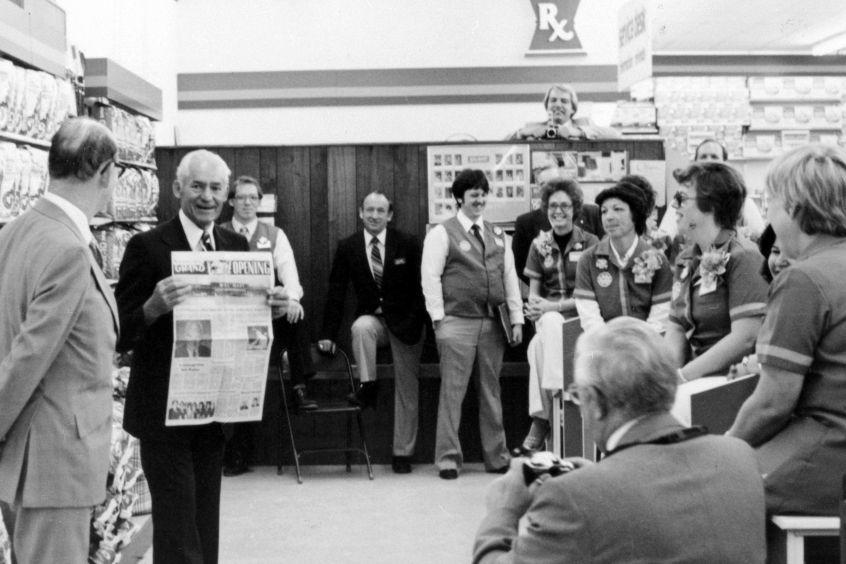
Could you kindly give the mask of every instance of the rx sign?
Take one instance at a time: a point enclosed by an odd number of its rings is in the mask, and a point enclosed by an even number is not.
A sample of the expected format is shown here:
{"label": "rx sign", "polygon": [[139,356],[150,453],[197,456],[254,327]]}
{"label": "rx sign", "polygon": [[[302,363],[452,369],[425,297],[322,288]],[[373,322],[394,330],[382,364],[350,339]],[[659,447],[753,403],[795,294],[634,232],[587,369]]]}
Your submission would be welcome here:
{"label": "rx sign", "polygon": [[580,0],[530,0],[534,10],[536,18],[535,32],[529,49],[530,53],[573,51],[581,50],[581,44],[574,26],[574,19]]}

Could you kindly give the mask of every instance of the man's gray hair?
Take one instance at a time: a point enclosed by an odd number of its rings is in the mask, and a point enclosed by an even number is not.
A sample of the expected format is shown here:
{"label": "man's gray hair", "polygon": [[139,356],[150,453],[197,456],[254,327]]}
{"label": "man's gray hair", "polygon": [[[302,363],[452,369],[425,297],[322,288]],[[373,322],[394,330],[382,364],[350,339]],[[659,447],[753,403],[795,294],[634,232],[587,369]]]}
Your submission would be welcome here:
{"label": "man's gray hair", "polygon": [[185,185],[190,172],[192,163],[197,159],[203,159],[211,161],[220,167],[225,176],[225,182],[228,184],[231,173],[231,171],[225,161],[217,154],[205,149],[197,149],[188,153],[181,159],[176,171],[176,178],[180,185]]}
{"label": "man's gray hair", "polygon": [[84,117],[74,117],[63,122],[52,138],[48,156],[48,168],[50,177],[54,179],[73,179],[85,181],[93,177],[104,164],[115,159],[117,152],[117,145],[113,135],[104,125],[92,119]]}
{"label": "man's gray hair", "polygon": [[678,379],[677,372],[670,358],[666,344],[660,334],[646,322],[630,317],[617,317],[599,329],[582,335],[576,344],[576,381],[581,386],[593,386],[607,399],[609,409],[624,411],[632,418],[656,412],[669,411],[674,403]]}

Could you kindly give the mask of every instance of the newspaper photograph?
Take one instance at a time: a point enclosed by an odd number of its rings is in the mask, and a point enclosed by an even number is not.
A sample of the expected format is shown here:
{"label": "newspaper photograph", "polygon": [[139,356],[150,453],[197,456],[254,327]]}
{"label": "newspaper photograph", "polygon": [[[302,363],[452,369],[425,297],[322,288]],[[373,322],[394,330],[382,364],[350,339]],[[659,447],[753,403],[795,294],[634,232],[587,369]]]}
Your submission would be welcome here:
{"label": "newspaper photograph", "polygon": [[172,274],[191,284],[191,294],[173,310],[174,338],[167,405],[166,426],[196,425],[214,421],[223,423],[261,420],[273,332],[270,307],[267,303],[267,290],[273,287],[275,282],[272,255],[268,252],[172,252]]}

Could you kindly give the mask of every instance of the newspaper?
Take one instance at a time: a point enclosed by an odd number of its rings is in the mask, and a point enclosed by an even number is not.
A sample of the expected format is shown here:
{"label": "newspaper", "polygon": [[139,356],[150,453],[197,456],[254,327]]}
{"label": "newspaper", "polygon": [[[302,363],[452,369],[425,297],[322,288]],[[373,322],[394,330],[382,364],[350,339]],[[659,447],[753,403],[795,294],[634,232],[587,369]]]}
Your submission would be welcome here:
{"label": "newspaper", "polygon": [[174,336],[165,426],[196,425],[215,421],[224,423],[261,420],[272,339],[271,307],[267,305],[267,290],[274,286],[274,272],[271,252],[172,252],[172,274],[191,283],[191,294],[173,310]]}

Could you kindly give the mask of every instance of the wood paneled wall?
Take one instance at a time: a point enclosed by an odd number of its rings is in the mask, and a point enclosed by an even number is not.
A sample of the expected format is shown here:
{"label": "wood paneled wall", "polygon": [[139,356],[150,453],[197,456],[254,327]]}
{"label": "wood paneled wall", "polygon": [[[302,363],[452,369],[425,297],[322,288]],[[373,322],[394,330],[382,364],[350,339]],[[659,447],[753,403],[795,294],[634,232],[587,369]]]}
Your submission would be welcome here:
{"label": "wood paneled wall", "polygon": [[[361,227],[358,216],[358,206],[365,195],[375,190],[383,191],[392,199],[394,207],[393,227],[418,235],[421,241],[425,235],[428,215],[426,165],[426,145],[412,144],[386,145],[247,147],[212,147],[229,165],[234,177],[245,174],[257,177],[266,193],[277,194],[276,224],[285,230],[294,250],[302,284],[305,290],[304,306],[315,339],[320,326],[332,257],[338,241]],[[663,143],[659,140],[634,141],[624,139],[617,141],[537,143],[537,148],[547,150],[627,150],[630,159],[663,159]],[[160,222],[172,218],[179,209],[171,188],[179,160],[195,147],[183,148],[158,148],[156,154],[161,191],[158,214]],[[231,210],[225,207],[223,219],[231,217]]]}

